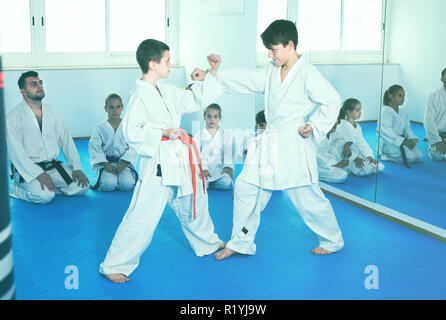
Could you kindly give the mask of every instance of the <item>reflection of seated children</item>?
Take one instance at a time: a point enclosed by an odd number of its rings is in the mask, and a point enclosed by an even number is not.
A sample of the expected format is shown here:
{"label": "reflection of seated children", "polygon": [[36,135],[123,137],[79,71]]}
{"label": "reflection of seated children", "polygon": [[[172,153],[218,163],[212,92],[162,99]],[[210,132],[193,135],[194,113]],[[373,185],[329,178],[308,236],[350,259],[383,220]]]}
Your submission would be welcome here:
{"label": "reflection of seated children", "polygon": [[337,122],[333,127],[322,140],[319,144],[317,148],[317,156],[318,172],[319,180],[332,183],[340,183],[344,182],[347,178],[348,174],[343,168],[348,165],[348,159],[340,157],[333,147],[329,140],[330,134],[336,131]]}
{"label": "reflection of seated children", "polygon": [[138,156],[135,150],[128,145],[124,140],[121,122],[121,113],[123,109],[122,101],[120,96],[116,94],[111,94],[106,98],[105,105],[105,110],[108,114],[108,119],[101,122],[95,127],[89,142],[89,150],[91,166],[94,171],[98,171],[98,179],[96,184],[92,189],[103,191],[115,191],[116,189],[122,191],[129,191],[133,190],[137,179],[135,168]]}
{"label": "reflection of seated children", "polygon": [[206,123],[206,127],[199,132],[193,137],[200,149],[200,155],[203,167],[203,173],[206,179],[206,187],[224,190],[228,190],[233,188],[233,181],[234,167],[232,155],[232,134],[220,127],[219,123],[221,119],[221,107],[217,104],[211,104],[206,109],[204,113],[204,118]]}
{"label": "reflection of seated children", "polygon": [[429,96],[428,102],[424,118],[424,125],[429,145],[429,158],[436,161],[446,160],[446,67],[441,74],[441,81],[443,82],[443,86]]}
{"label": "reflection of seated children", "polygon": [[380,153],[381,159],[391,161],[403,163],[407,166],[411,163],[422,161],[422,152],[416,146],[419,140],[414,134],[411,129],[407,111],[403,108],[398,108],[404,103],[405,97],[405,91],[400,85],[393,85],[386,90],[383,99],[383,106],[381,112],[380,123],[377,128],[380,140]]}
{"label": "reflection of seated children", "polygon": [[348,173],[360,176],[367,176],[376,173],[376,171],[381,172],[384,168],[383,164],[379,163],[374,159],[372,150],[364,139],[360,125],[356,121],[360,118],[362,107],[360,101],[351,97],[345,101],[340,111],[338,118],[339,123],[336,128],[335,132],[331,134],[330,141],[339,156],[348,161],[348,163],[344,168]]}

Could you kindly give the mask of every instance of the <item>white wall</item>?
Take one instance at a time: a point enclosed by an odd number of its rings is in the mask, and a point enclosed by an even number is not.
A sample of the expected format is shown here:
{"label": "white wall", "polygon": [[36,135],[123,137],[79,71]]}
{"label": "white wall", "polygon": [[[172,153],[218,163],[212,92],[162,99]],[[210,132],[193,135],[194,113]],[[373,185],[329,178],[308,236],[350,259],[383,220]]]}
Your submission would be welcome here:
{"label": "white wall", "polygon": [[401,82],[406,92],[406,105],[409,111],[410,120],[423,121],[427,100],[430,94],[442,86],[440,80],[441,72],[446,66],[446,0],[388,0],[386,46],[389,62],[400,64]]}
{"label": "white wall", "polygon": [[[245,0],[243,13],[215,15],[208,0],[207,4],[202,0],[180,0],[180,21],[179,25],[180,33],[179,43],[180,61],[186,68],[187,75],[191,74],[195,66],[206,70],[209,66],[205,57],[211,53],[219,54],[222,58],[221,70],[239,67],[256,68],[256,38],[257,16],[257,1]],[[222,125],[227,128],[253,129],[255,124],[255,95],[224,95],[217,101],[222,108]],[[201,113],[196,113],[183,117],[182,127],[188,128],[191,120],[200,120],[204,124]],[[226,5],[230,6],[231,2],[223,0],[212,0],[223,10]]]}
{"label": "white wall", "polygon": [[[444,56],[446,44],[442,33],[446,28],[446,23],[441,14],[446,12],[446,0],[430,0],[425,2],[421,0],[389,0],[387,35],[388,42],[386,48],[390,62],[399,64],[384,65],[383,88],[395,83],[401,83],[406,89],[406,104],[410,112],[411,120],[422,121],[426,99],[430,93],[441,86],[439,79],[442,68],[446,67]],[[180,63],[185,67],[176,67],[172,71],[168,81],[181,87],[185,86],[194,67],[207,68],[206,56],[212,52],[221,55],[223,60],[221,70],[238,67],[256,68],[256,47],[257,1],[245,0],[244,12],[236,14],[215,15],[206,10],[202,0],[180,0],[179,17],[179,45]],[[106,117],[103,108],[104,99],[110,92],[115,92],[123,96],[124,104],[128,101],[129,92],[133,87],[136,79],[140,77],[139,68],[125,69],[84,69],[38,70],[45,82],[46,94],[45,100],[59,109],[66,121],[73,136],[89,136],[94,125]],[[377,120],[379,113],[379,107],[382,98],[381,89],[381,65],[315,65],[339,92],[343,100],[353,96],[357,98],[363,103],[363,113],[362,120]],[[253,129],[255,113],[264,108],[263,95],[225,95],[217,102],[223,107],[223,125],[228,128]],[[17,79],[22,71],[4,71],[6,110],[17,104],[21,99],[17,84]],[[195,113],[184,117],[181,126],[192,133],[192,120],[200,120],[203,126],[201,113]],[[224,6],[225,0],[219,0]]]}
{"label": "white wall", "polygon": [[[129,97],[130,90],[134,87],[136,80],[141,76],[139,68],[130,68],[128,69],[75,69],[53,70],[37,70],[41,78],[44,82],[45,92],[46,93],[44,101],[53,106],[61,113],[73,137],[83,137],[90,136],[92,130],[97,123],[106,118],[106,114],[103,107],[107,95],[114,92],[118,94],[122,97],[124,105],[124,110]],[[5,107],[6,111],[13,107],[22,101],[22,97],[18,88],[17,81],[20,75],[24,71],[4,71]],[[184,68],[173,68],[168,79],[164,80],[179,86],[183,86],[186,81],[186,76]]]}

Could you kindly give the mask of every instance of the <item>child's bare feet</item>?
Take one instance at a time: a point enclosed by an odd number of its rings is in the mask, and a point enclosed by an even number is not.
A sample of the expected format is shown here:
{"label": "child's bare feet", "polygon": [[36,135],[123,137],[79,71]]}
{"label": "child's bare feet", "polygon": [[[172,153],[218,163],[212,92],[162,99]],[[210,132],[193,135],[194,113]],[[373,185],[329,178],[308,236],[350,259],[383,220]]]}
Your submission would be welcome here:
{"label": "child's bare feet", "polygon": [[328,255],[332,253],[332,252],[329,251],[320,247],[319,245],[317,248],[311,250],[312,253],[319,255]]}
{"label": "child's bare feet", "polygon": [[125,275],[119,273],[115,274],[102,274],[102,273],[100,274],[109,280],[114,283],[124,283],[128,281],[129,281],[129,277],[128,279]]}
{"label": "child's bare feet", "polygon": [[219,251],[214,254],[215,259],[218,260],[222,260],[227,258],[234,254],[234,251],[228,248],[224,248],[224,249]]}

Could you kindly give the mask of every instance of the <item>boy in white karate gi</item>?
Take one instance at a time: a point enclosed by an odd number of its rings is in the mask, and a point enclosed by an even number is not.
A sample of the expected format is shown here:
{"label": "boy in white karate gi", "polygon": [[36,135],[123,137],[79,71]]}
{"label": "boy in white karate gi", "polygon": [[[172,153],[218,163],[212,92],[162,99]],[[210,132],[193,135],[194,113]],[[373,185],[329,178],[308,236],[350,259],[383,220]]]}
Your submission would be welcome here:
{"label": "boy in white karate gi", "polygon": [[441,79],[443,86],[429,96],[428,102],[424,118],[424,125],[429,145],[429,156],[431,160],[438,161],[446,160],[446,67],[441,74]]}
{"label": "boy in white karate gi", "polygon": [[218,125],[221,119],[221,107],[217,104],[212,104],[204,110],[204,118],[206,123],[205,128],[199,131],[194,137],[195,142],[199,148],[207,187],[223,190],[229,190],[233,188],[233,180],[234,168],[232,152],[232,134],[229,130],[225,130]]}
{"label": "boy in white karate gi", "polygon": [[91,167],[94,171],[98,171],[98,179],[96,185],[91,189],[103,191],[113,191],[117,190],[124,191],[129,191],[133,190],[136,182],[137,176],[135,169],[138,157],[138,155],[134,149],[130,147],[124,139],[121,122],[121,115],[123,108],[122,100],[120,96],[116,94],[110,94],[105,101],[105,110],[108,115],[108,119],[102,121],[94,129],[89,142],[89,150]]}
{"label": "boy in white karate gi", "polygon": [[[234,193],[234,222],[231,239],[225,248],[214,255],[217,260],[225,259],[235,253],[253,255],[256,251],[254,240],[260,221],[260,213],[274,190],[284,190],[307,225],[318,237],[319,245],[311,251],[316,254],[328,254],[341,250],[344,244],[342,234],[330,203],[325,197],[318,184],[318,178],[315,143],[319,142],[335,123],[340,109],[340,97],[334,89],[318,71],[296,52],[297,32],[295,24],[285,20],[276,20],[261,35],[264,44],[268,49],[268,54],[272,61],[265,68],[253,70],[235,69],[218,73],[218,79],[224,91],[228,93],[265,93],[265,116],[268,127],[257,139],[255,147],[249,147],[243,170],[235,182]],[[304,119],[316,106],[317,108],[306,124]],[[205,72],[200,70],[192,72],[201,78]],[[211,59],[219,63],[220,57],[213,55]]]}
{"label": "boy in white karate gi", "polygon": [[[8,158],[11,163],[10,172],[14,180],[10,196],[30,202],[44,204],[49,203],[58,194],[83,196],[88,190],[89,181],[82,171],[79,154],[62,117],[57,110],[48,104],[42,102],[45,96],[43,82],[39,77],[38,73],[33,71],[23,72],[18,81],[18,85],[24,100],[6,113],[6,130]],[[68,165],[58,160],[60,153],[62,147],[64,157],[68,161]]]}
{"label": "boy in white karate gi", "polygon": [[341,157],[349,163],[344,168],[348,173],[359,176],[368,176],[380,172],[384,169],[384,165],[376,160],[373,155],[373,151],[363,137],[361,127],[356,121],[360,119],[362,112],[362,107],[360,101],[353,98],[345,100],[339,114],[338,119],[339,123],[336,128],[336,130],[329,136],[330,143],[339,157]]}
{"label": "boy in white karate gi", "polygon": [[190,149],[185,143],[194,141],[179,128],[183,113],[199,111],[214,101],[222,94],[214,76],[219,66],[214,64],[212,70],[202,83],[194,83],[188,91],[160,81],[168,77],[171,68],[169,47],[164,43],[150,38],[140,43],[136,54],[138,63],[142,71],[142,80],[137,80],[122,121],[124,137],[129,146],[134,148],[141,157],[140,162],[139,178],[129,207],[115,235],[104,261],[100,265],[99,272],[113,282],[120,283],[128,281],[128,277],[138,265],[140,257],[149,245],[167,203],[174,210],[181,224],[183,231],[196,256],[209,255],[225,245],[214,232],[214,227],[208,212],[208,201],[203,182],[199,176],[200,171],[195,167],[198,159],[188,160],[195,148]]}
{"label": "boy in white karate gi", "polygon": [[348,160],[341,158],[334,149],[329,139],[331,134],[336,130],[337,122],[322,140],[318,145],[317,150],[317,160],[319,181],[323,181],[331,183],[343,183],[347,179],[348,173],[344,169],[348,164]]}
{"label": "boy in white karate gi", "polygon": [[399,85],[392,85],[385,91],[383,99],[383,105],[377,129],[377,133],[380,140],[380,155],[382,160],[403,163],[405,166],[410,168],[409,164],[422,161],[423,156],[421,150],[415,147],[419,140],[410,128],[410,123],[407,110],[401,107],[404,103],[405,99],[405,90]]}

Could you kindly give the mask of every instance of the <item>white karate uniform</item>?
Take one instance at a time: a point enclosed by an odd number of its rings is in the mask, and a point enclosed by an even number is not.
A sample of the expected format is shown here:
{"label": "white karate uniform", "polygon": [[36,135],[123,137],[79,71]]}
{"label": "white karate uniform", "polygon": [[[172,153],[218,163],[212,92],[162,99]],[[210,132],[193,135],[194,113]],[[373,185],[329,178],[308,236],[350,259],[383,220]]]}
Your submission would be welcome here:
{"label": "white karate uniform", "polygon": [[[214,77],[208,74],[202,83],[195,83],[190,90],[181,89],[166,83],[158,83],[159,92],[154,86],[141,80],[137,80],[122,121],[124,137],[129,146],[134,148],[141,157],[140,162],[139,179],[135,188],[131,203],[117,231],[103,263],[101,263],[99,271],[104,274],[122,273],[127,276],[138,266],[140,256],[150,244],[155,229],[167,203],[171,206],[180,220],[183,231],[197,257],[206,255],[218,250],[223,243],[214,232],[214,227],[208,212],[208,199],[199,175],[199,169],[196,165],[196,220],[193,219],[193,188],[189,158],[189,148],[179,140],[161,141],[163,129],[180,127],[181,116],[185,113],[198,111],[212,103],[222,94]],[[157,164],[161,167],[161,176],[157,176]]]}
{"label": "white karate uniform", "polygon": [[345,181],[348,175],[347,171],[342,168],[332,166],[343,160],[334,150],[332,145],[327,137],[324,137],[317,147],[317,158],[318,172],[319,180],[331,183],[341,183]]}
{"label": "white karate uniform", "polygon": [[[381,163],[378,163],[378,167],[367,159],[369,157],[375,158],[372,150],[365,140],[362,134],[362,130],[360,125],[356,122],[356,129],[349,121],[342,119],[335,129],[337,130],[330,135],[330,141],[339,157],[345,158],[343,154],[345,144],[348,142],[352,142],[350,148],[352,155],[348,158],[349,164],[345,167],[343,169],[352,174],[359,176],[366,176],[374,174],[383,170],[385,166]],[[364,160],[362,168],[358,168],[354,160],[359,157]]]}
{"label": "white karate uniform", "polygon": [[[425,113],[424,120],[424,125],[429,145],[429,156],[432,160],[439,161],[446,159],[446,155],[440,153],[435,146],[431,146],[434,144],[441,141],[446,142],[446,89],[443,87],[430,95]],[[439,135],[442,134],[443,138]]]}
{"label": "white karate uniform", "polygon": [[[100,185],[98,190],[105,191],[113,191],[117,189],[123,191],[130,191],[134,189],[136,177],[133,171],[136,167],[138,156],[135,150],[128,145],[124,139],[122,128],[122,123],[120,123],[116,131],[112,127],[108,120],[104,120],[97,125],[93,131],[89,143],[89,151],[92,170],[98,171],[98,177]],[[129,162],[128,166],[123,170],[117,174],[108,172],[105,170],[100,171],[104,167],[98,163],[108,162],[107,157],[122,160]],[[119,161],[111,161],[112,165],[116,166]]]}
{"label": "white karate uniform", "polygon": [[[377,130],[377,134],[379,135],[380,143],[380,155],[382,160],[392,161],[401,163],[403,162],[400,147],[404,140],[405,139],[414,139],[419,140],[410,128],[410,123],[407,112],[404,108],[400,107],[398,113],[391,107],[382,105],[381,116],[378,123]],[[408,163],[418,162],[422,160],[422,152],[415,146],[412,150],[405,146],[404,147]]]}
{"label": "white karate uniform", "polygon": [[[55,192],[50,191],[45,187],[43,191],[37,177],[45,171],[35,163],[56,160],[60,157],[60,148],[62,148],[64,156],[68,164],[61,164],[71,178],[74,170],[82,170],[79,155],[72,138],[62,117],[56,109],[43,102],[42,107],[42,132],[35,116],[27,102],[24,100],[6,113],[6,130],[8,159],[15,167],[13,190],[12,196],[26,201],[43,204],[51,201],[56,194],[75,195],[83,195],[88,191],[88,187],[79,186],[77,182],[72,182],[68,186],[55,168],[45,172],[51,177],[56,188]],[[24,181],[20,183],[19,176],[23,177]]]}
{"label": "white karate uniform", "polygon": [[206,185],[209,187],[224,190],[228,190],[233,188],[233,179],[226,173],[221,173],[225,167],[230,168],[234,173],[233,146],[232,132],[229,130],[225,130],[219,127],[213,138],[206,128],[203,128],[193,137],[200,151],[200,156],[202,162],[203,170],[209,170],[210,177],[206,179]]}
{"label": "white karate uniform", "polygon": [[[253,70],[235,69],[219,73],[218,78],[225,92],[242,94],[260,92],[264,92],[265,116],[267,123],[267,130],[255,138],[255,143],[249,146],[243,169],[235,183],[234,200],[234,223],[231,239],[227,244],[228,248],[243,254],[255,254],[254,238],[260,221],[260,212],[268,201],[273,190],[285,190],[305,222],[318,235],[321,248],[334,252],[340,250],[343,246],[344,242],[331,205],[319,188],[315,143],[320,142],[336,121],[340,106],[340,97],[326,79],[301,56],[290,70],[281,84],[280,68],[271,62],[265,68]],[[313,127],[312,137],[303,139],[297,129],[305,124],[304,118],[316,107],[317,108],[308,121]]]}

